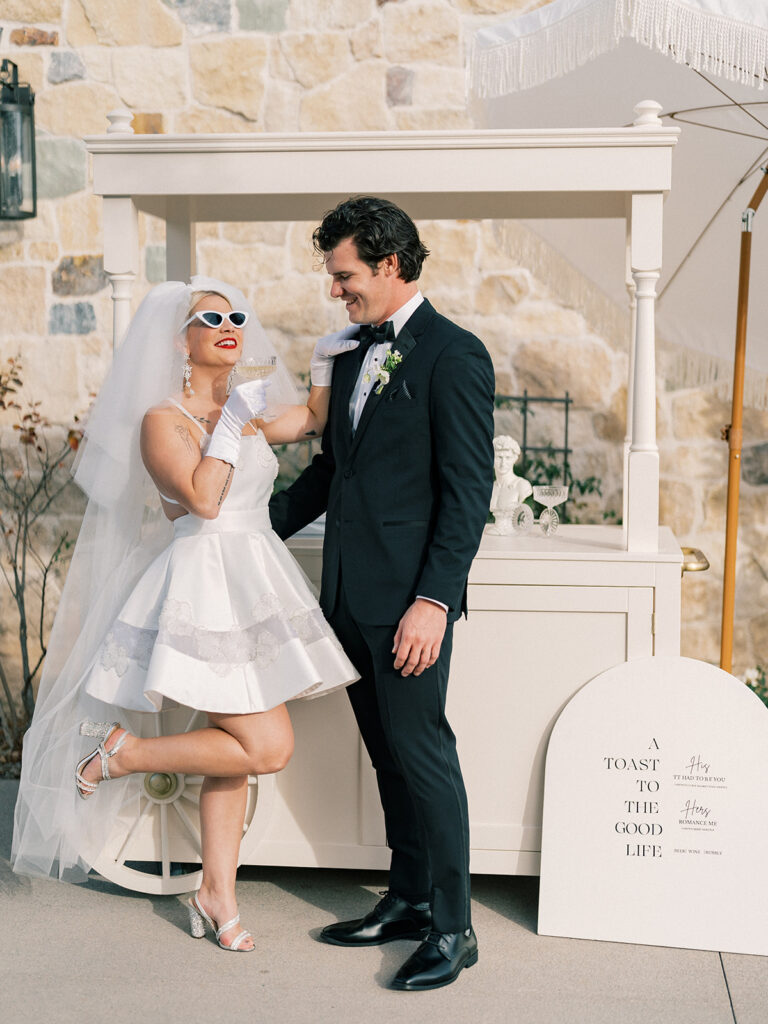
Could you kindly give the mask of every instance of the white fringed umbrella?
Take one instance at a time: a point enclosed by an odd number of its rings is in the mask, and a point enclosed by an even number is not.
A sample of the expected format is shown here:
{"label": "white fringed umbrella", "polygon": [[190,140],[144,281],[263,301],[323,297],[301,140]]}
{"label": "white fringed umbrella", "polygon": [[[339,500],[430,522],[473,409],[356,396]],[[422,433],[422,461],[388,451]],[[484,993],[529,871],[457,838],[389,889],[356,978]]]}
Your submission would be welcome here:
{"label": "white fringed umbrella", "polygon": [[[650,98],[662,104],[661,118],[683,127],[673,163],[673,186],[664,215],[664,264],[659,284],[656,322],[660,337],[679,346],[678,386],[730,378],[734,366],[725,557],[721,667],[731,668],[737,519],[745,365],[748,403],[768,408],[768,224],[755,221],[755,243],[752,251],[752,214],[742,219],[742,211],[759,206],[768,183],[768,92],[768,0],[557,0],[528,14],[485,26],[474,34],[470,60],[470,85],[477,119],[486,126],[499,128],[601,126],[631,123],[631,112],[638,100]],[[626,304],[624,269],[608,258],[624,229],[622,222],[538,221],[532,227],[617,303]],[[747,303],[750,254],[753,263],[749,334],[747,338]],[[734,324],[738,341],[734,361]]]}

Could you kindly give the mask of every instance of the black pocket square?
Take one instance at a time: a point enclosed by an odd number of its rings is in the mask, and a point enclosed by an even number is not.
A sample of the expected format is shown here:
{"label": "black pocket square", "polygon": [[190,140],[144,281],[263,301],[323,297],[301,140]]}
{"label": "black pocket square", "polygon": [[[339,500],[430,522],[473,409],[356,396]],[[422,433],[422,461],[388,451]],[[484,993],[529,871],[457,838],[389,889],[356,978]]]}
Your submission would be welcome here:
{"label": "black pocket square", "polygon": [[413,396],[409,388],[407,381],[402,381],[390,391],[388,398],[389,401],[398,400],[411,400]]}

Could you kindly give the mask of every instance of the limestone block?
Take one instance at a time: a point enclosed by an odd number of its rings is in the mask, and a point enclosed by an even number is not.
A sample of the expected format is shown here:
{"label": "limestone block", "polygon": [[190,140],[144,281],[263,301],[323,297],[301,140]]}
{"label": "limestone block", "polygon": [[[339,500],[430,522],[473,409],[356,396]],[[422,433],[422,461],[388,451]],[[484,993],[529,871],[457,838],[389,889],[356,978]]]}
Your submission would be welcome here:
{"label": "limestone block", "polygon": [[288,9],[290,5],[290,0],[237,0],[237,7],[239,18],[239,27],[241,31],[257,31],[275,33],[281,32],[285,28]]}
{"label": "limestone block", "polygon": [[384,130],[392,127],[391,117],[386,102],[386,67],[383,62],[368,61],[354,66],[331,82],[317,87],[302,98],[300,116],[300,131],[342,131]]}
{"label": "limestone block", "polygon": [[611,380],[610,353],[602,343],[583,338],[576,342],[552,338],[547,340],[536,340],[522,343],[516,351],[514,360],[519,387],[526,388],[532,394],[546,396],[559,396],[568,390],[576,406],[598,407],[604,404],[604,399]]}
{"label": "limestone block", "polygon": [[684,392],[674,399],[672,407],[674,437],[685,439],[718,438],[723,424],[729,423],[731,414],[730,405],[717,396],[713,389],[697,389]]}
{"label": "limestone block", "polygon": [[376,12],[375,0],[323,0],[323,4],[318,4],[316,0],[292,0],[289,6],[286,25],[292,30],[317,31],[324,29],[349,29],[368,21]]}
{"label": "limestone block", "polygon": [[[17,324],[19,328],[14,328],[14,333],[30,335],[43,335],[46,329],[45,308],[42,299],[45,293],[45,270],[41,267],[10,265],[5,267],[0,275],[0,307],[11,324]],[[3,334],[10,334],[5,328]]]}
{"label": "limestone block", "polygon": [[288,225],[288,231],[287,250],[290,269],[303,273],[317,272],[323,283],[323,287],[330,288],[330,279],[325,272],[320,257],[313,252],[312,234],[317,224],[316,222],[297,222]]}
{"label": "limestone block", "polygon": [[768,442],[754,445],[745,446],[743,450],[742,475],[744,481],[753,485],[768,485]]}
{"label": "limestone block", "polygon": [[319,276],[309,275],[289,274],[282,278],[278,287],[271,283],[257,285],[254,292],[256,309],[263,325],[267,330],[276,329],[288,330],[295,335],[304,334],[318,337],[318,324],[325,323],[323,282]]}
{"label": "limestone block", "polygon": [[90,295],[100,291],[107,286],[108,280],[103,268],[103,258],[99,256],[87,255],[89,256],[67,256],[62,259],[52,275],[52,285],[53,293],[57,295]]}
{"label": "limestone block", "polygon": [[596,412],[592,418],[592,423],[595,435],[604,440],[616,442],[623,442],[627,431],[627,386],[622,386],[613,393],[608,408]]}
{"label": "limestone block", "polygon": [[749,625],[755,657],[754,664],[762,666],[768,670],[768,613],[764,614],[758,615],[750,620]]}
{"label": "limestone block", "polygon": [[[87,72],[86,77],[90,80],[110,84],[112,83],[112,67],[111,58],[112,54],[109,48],[105,48],[97,45],[88,45],[79,48],[78,53],[83,61]],[[105,131],[108,124],[104,124]]]}
{"label": "limestone block", "polygon": [[71,304],[56,303],[51,306],[48,327],[49,334],[88,334],[95,330],[96,326],[95,312],[91,303],[83,302],[78,302]]}
{"label": "limestone block", "polygon": [[407,3],[387,4],[383,10],[383,37],[385,57],[393,63],[427,62],[440,65],[463,66],[463,55],[459,40],[460,22],[457,12],[439,0],[413,0]]}
{"label": "limestone block", "polygon": [[[44,55],[40,52],[23,51],[19,53],[14,53],[12,59],[17,64],[19,82],[31,85],[36,98],[45,87],[44,66]],[[51,56],[58,56],[55,50]]]}
{"label": "limestone block", "polygon": [[120,104],[115,90],[101,84],[81,82],[65,83],[46,90],[36,99],[36,125],[60,136],[73,136],[78,139],[85,135],[103,133],[107,124],[107,113]]}
{"label": "limestone block", "polygon": [[[723,478],[707,486],[704,505],[704,517],[702,529],[724,535],[726,520],[726,507],[727,479]],[[765,493],[759,489],[754,489],[747,487],[742,487],[740,491],[739,510],[739,517],[740,529],[748,523],[765,521]]]}
{"label": "limestone block", "polygon": [[226,222],[222,224],[221,233],[222,237],[230,241],[240,244],[251,244],[260,243],[270,246],[285,246],[289,224],[282,222],[272,221],[274,222]]}
{"label": "limestone block", "polygon": [[231,283],[246,291],[256,288],[264,281],[282,277],[285,270],[286,254],[283,247],[256,244],[239,246],[225,241],[207,242],[199,246],[198,256],[200,272]]}
{"label": "limestone block", "polygon": [[149,245],[144,248],[145,266],[145,275],[148,282],[153,283],[158,283],[166,280],[166,249],[164,245]]}
{"label": "limestone block", "polygon": [[456,109],[443,109],[431,110],[406,107],[397,109],[395,115],[397,128],[404,131],[457,130],[472,128],[474,125],[467,111]]}
{"label": "limestone block", "polygon": [[281,48],[287,62],[297,81],[306,88],[311,88],[335,78],[345,70],[353,61],[347,34],[340,32],[322,32],[300,33],[288,32],[279,37]]}
{"label": "limestone block", "polygon": [[227,133],[251,132],[255,130],[255,124],[241,115],[222,110],[193,107],[171,116],[173,132],[182,134]]}
{"label": "limestone block", "polygon": [[241,114],[253,121],[259,121],[262,101],[265,89],[264,73],[266,69],[268,57],[268,44],[266,39],[258,37],[237,37],[210,41],[202,41],[191,44],[189,58],[192,74],[194,98],[199,102]]}
{"label": "limestone block", "polygon": [[72,253],[80,253],[85,252],[98,253],[103,250],[103,241],[101,217],[102,207],[101,198],[87,194],[66,197],[58,203],[57,210],[59,229],[59,240],[63,250]]}
{"label": "limestone block", "polygon": [[163,115],[160,113],[135,113],[132,118],[131,125],[135,134],[163,134]]}
{"label": "limestone block", "polygon": [[16,46],[57,46],[59,36],[57,31],[48,31],[35,27],[25,27],[12,30],[10,34],[10,44]]}
{"label": "limestone block", "polygon": [[62,0],[3,0],[2,15],[5,20],[23,22],[34,21],[46,23],[55,23],[60,19],[62,12]]}
{"label": "limestone block", "polygon": [[214,32],[228,32],[231,28],[231,10],[230,0],[165,0],[166,4],[177,11],[182,21],[186,24],[193,35]]}
{"label": "limestone block", "polygon": [[[23,237],[28,242],[36,242],[49,241],[57,237],[57,228],[55,212],[55,202],[41,198],[38,190],[37,216],[23,222]],[[36,143],[39,147],[39,138]]]}
{"label": "limestone block", "polygon": [[24,257],[24,249],[23,242],[15,239],[11,241],[7,242],[0,239],[0,263],[13,263],[22,262]]}
{"label": "limestone block", "polygon": [[459,11],[469,14],[487,14],[502,13],[511,17],[521,14],[545,5],[551,0],[500,0],[453,0],[453,4]]}
{"label": "limestone block", "polygon": [[86,77],[86,70],[85,65],[79,55],[73,50],[52,52],[48,70],[48,81],[53,84],[57,84]]}
{"label": "limestone block", "polygon": [[709,570],[704,572],[684,573],[681,591],[681,609],[686,622],[706,621],[715,622],[720,617],[722,602],[722,589],[721,580],[715,576]]}
{"label": "limestone block", "polygon": [[412,69],[399,66],[394,66],[387,69],[386,77],[387,99],[388,104],[393,107],[410,105],[413,101],[413,88],[415,73]]}
{"label": "limestone block", "polygon": [[28,244],[28,257],[30,261],[41,262],[51,262],[57,259],[59,255],[59,245],[55,242],[33,242]]}
{"label": "limestone block", "polygon": [[121,0],[119,12],[115,11],[115,0],[70,0],[67,39],[71,46],[76,47],[92,45],[96,43],[109,46],[151,45],[156,47],[175,46],[183,42],[183,31],[177,18],[161,0]]}
{"label": "limestone block", "polygon": [[130,108],[158,109],[167,110],[184,106],[187,102],[186,83],[188,72],[188,62],[185,54],[179,49],[166,50],[161,53],[149,47],[116,48],[113,58],[114,85],[123,103]]}
{"label": "limestone block", "polygon": [[87,154],[83,142],[76,138],[43,136],[39,135],[36,140],[36,162],[38,199],[57,198],[83,190],[87,183]]}
{"label": "limestone block", "polygon": [[662,471],[667,475],[675,475],[679,478],[687,480],[715,481],[724,479],[727,475],[728,453],[727,446],[724,442],[704,439],[700,442],[663,444],[660,448]]}
{"label": "limestone block", "polygon": [[479,312],[489,314],[506,313],[529,294],[530,286],[530,274],[521,268],[506,272],[490,274],[483,278],[477,291],[476,304]]}
{"label": "limestone block", "polygon": [[463,110],[466,105],[465,87],[466,83],[466,74],[463,68],[444,67],[432,65],[426,65],[419,68],[416,74],[413,92],[413,105],[437,110],[446,107],[455,107]]}
{"label": "limestone block", "polygon": [[268,132],[280,132],[299,131],[301,101],[304,90],[297,83],[277,80],[268,80],[264,107],[264,130]]}
{"label": "limestone block", "polygon": [[350,43],[353,55],[356,60],[361,61],[383,56],[383,44],[381,28],[381,22],[377,19],[372,19],[353,30],[349,36]]}
{"label": "limestone block", "polygon": [[694,525],[698,505],[694,489],[686,482],[675,479],[664,479],[660,481],[659,504],[659,518],[661,523],[671,527],[675,535],[684,535],[690,533]]}
{"label": "limestone block", "polygon": [[[583,316],[574,310],[568,309],[546,300],[531,300],[520,305],[510,320],[510,332],[512,336],[526,339],[548,337],[580,338],[584,336],[586,327]],[[612,354],[606,352],[606,359],[613,359]]]}
{"label": "limestone block", "polygon": [[453,319],[470,315],[476,311],[475,294],[471,287],[459,288],[442,287],[438,285],[432,285],[429,289],[429,300],[439,312]]}
{"label": "limestone block", "polygon": [[[82,0],[69,0],[66,30],[66,37],[69,45],[79,49],[83,47],[95,48],[100,41],[82,5]],[[109,60],[109,54],[104,54],[102,59]],[[105,78],[99,77],[102,82]],[[88,66],[88,60],[85,65]]]}
{"label": "limestone block", "polygon": [[78,348],[81,340],[77,337],[58,336],[52,341],[48,336],[28,340],[24,346],[24,371],[25,391],[31,399],[41,401],[44,414],[53,423],[71,423],[73,416],[82,410],[82,402],[75,396],[79,396],[79,359]]}
{"label": "limestone block", "polygon": [[430,251],[423,268],[421,279],[425,288],[437,287],[450,288],[465,288],[475,281],[475,263],[479,240],[479,227],[476,221],[424,221],[417,224],[423,242]]}

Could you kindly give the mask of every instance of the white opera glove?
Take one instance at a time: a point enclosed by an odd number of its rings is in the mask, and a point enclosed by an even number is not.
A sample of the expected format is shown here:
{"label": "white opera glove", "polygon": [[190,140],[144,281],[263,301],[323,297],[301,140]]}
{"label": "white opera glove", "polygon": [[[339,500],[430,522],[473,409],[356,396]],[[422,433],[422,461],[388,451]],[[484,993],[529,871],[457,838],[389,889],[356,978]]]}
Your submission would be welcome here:
{"label": "white opera glove", "polygon": [[316,343],[310,363],[310,377],[312,386],[330,386],[332,381],[333,363],[335,356],[357,348],[359,344],[359,325],[350,325],[342,330],[323,337]]}
{"label": "white opera glove", "polygon": [[243,383],[234,388],[222,409],[219,421],[213,431],[205,454],[210,457],[217,458],[236,467],[239,453],[242,431],[248,421],[262,414],[267,407],[266,392],[269,381],[255,380]]}

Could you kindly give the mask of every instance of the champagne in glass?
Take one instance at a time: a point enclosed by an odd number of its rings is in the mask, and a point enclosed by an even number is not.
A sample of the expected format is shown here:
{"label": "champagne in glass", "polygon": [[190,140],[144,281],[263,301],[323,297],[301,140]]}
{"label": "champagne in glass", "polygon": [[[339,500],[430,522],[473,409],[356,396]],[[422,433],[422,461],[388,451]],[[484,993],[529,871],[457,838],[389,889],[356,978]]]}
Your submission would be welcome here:
{"label": "champagne in glass", "polygon": [[274,355],[258,354],[255,356],[238,362],[235,367],[236,375],[245,381],[263,379],[269,376],[275,372],[277,365],[277,357]]}

